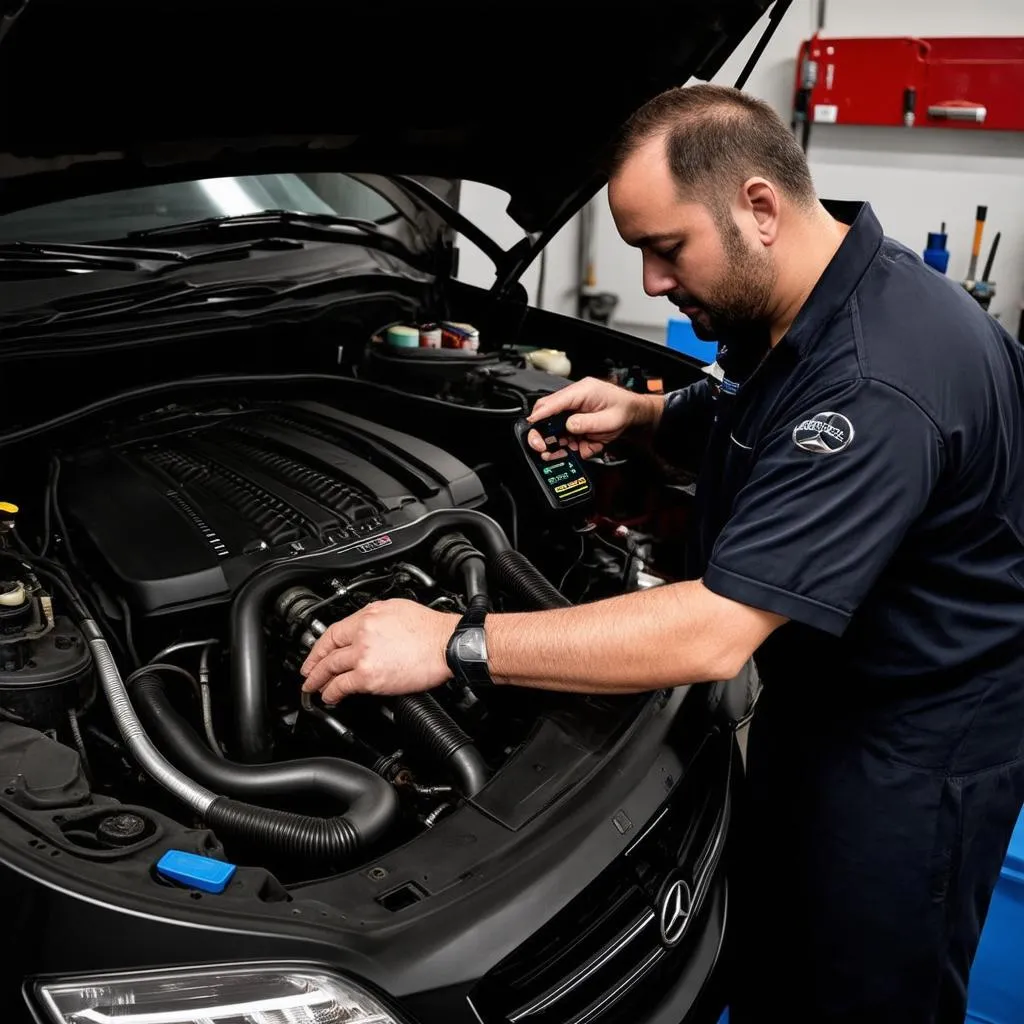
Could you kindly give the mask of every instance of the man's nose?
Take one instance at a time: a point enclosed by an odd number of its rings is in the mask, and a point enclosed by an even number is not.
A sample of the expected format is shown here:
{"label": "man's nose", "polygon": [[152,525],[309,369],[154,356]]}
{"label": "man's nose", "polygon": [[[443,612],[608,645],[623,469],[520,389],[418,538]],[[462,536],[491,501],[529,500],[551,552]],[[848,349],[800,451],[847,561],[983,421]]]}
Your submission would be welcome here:
{"label": "man's nose", "polygon": [[680,286],[664,261],[645,254],[643,258],[643,286],[645,293],[652,297],[659,297],[670,293]]}

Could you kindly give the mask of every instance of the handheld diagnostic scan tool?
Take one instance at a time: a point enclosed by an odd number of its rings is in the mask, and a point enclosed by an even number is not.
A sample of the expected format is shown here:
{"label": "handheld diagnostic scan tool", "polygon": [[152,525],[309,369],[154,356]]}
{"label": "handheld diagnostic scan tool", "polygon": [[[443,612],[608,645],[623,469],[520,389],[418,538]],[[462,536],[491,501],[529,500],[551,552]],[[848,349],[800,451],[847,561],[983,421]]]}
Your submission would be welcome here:
{"label": "handheld diagnostic scan tool", "polygon": [[[594,488],[578,453],[561,444],[559,439],[567,437],[565,424],[568,417],[564,414],[560,414],[532,425],[524,418],[517,421],[515,427],[517,439],[540,490],[550,507],[554,510],[578,507],[592,500]],[[548,453],[560,453],[558,457],[546,460],[529,445],[527,438],[531,429],[537,429],[544,440]]]}

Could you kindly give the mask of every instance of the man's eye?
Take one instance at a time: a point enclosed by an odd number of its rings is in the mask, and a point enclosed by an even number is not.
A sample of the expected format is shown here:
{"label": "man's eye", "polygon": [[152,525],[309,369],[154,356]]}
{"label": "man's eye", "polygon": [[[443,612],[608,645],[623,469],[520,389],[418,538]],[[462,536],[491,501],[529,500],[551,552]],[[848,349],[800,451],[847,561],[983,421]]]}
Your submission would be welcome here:
{"label": "man's eye", "polygon": [[660,258],[668,262],[672,262],[678,254],[681,248],[681,243],[677,243],[666,250],[658,251],[657,254]]}

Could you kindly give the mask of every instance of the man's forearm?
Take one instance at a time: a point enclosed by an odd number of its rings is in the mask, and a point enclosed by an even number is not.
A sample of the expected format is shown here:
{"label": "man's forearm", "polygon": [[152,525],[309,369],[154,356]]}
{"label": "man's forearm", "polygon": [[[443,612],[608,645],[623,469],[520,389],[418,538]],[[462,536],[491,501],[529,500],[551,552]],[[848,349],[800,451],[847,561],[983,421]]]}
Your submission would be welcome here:
{"label": "man's forearm", "polygon": [[675,584],[571,608],[537,612],[489,615],[486,628],[490,670],[497,682],[579,692],[623,693],[730,678],[778,622],[764,623],[763,614],[711,595],[699,582]]}
{"label": "man's forearm", "polygon": [[638,428],[645,432],[656,432],[660,424],[666,405],[666,395],[637,395],[638,399],[641,403],[642,411]]}

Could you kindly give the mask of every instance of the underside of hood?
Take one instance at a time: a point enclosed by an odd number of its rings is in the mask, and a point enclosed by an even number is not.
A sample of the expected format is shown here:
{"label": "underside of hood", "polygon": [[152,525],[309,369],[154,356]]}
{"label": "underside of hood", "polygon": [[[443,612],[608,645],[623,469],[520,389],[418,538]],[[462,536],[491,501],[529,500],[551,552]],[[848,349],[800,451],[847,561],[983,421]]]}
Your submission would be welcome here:
{"label": "underside of hood", "polygon": [[494,185],[510,194],[509,214],[529,233],[565,218],[600,187],[599,158],[621,122],[646,99],[667,87],[712,76],[773,0],[672,0],[629,6],[481,3],[329,3],[319,0],[267,3],[101,0],[0,0],[0,212],[77,195],[190,178],[322,169],[463,179]]}

